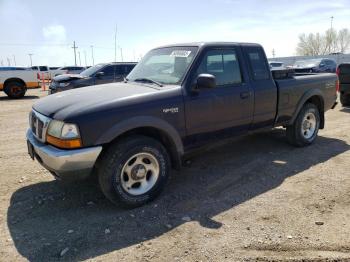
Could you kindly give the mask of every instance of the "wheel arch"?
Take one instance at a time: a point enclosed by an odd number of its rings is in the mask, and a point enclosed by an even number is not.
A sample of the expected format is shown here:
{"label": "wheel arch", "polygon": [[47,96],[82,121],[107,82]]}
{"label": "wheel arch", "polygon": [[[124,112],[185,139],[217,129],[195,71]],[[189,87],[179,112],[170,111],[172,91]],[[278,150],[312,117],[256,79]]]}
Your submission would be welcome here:
{"label": "wheel arch", "polygon": [[313,89],[308,92],[302,96],[292,117],[288,124],[291,125],[293,124],[302,108],[307,103],[311,103],[317,106],[318,109],[320,114],[320,129],[323,129],[325,124],[324,111],[324,100],[323,95],[321,91],[317,89]]}
{"label": "wheel arch", "polygon": [[96,142],[96,144],[103,144],[107,146],[124,138],[134,135],[142,135],[147,136],[153,138],[163,144],[163,145],[167,150],[171,159],[171,164],[175,169],[179,169],[181,166],[181,158],[184,152],[182,141],[180,136],[174,127],[165,121],[154,117],[137,117],[126,120],[113,126],[99,138]]}
{"label": "wheel arch", "polygon": [[13,82],[17,82],[21,83],[26,89],[26,85],[25,81],[20,78],[12,77],[13,78],[6,79],[3,86],[4,86],[4,90],[5,89],[8,83]]}

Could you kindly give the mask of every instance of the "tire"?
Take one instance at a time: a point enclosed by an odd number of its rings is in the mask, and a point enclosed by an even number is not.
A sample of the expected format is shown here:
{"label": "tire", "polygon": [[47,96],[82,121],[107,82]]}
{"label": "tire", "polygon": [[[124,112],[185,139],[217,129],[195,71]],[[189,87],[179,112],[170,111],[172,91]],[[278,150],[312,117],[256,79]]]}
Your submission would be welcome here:
{"label": "tire", "polygon": [[350,106],[350,94],[346,94],[342,93],[340,95],[340,101],[343,107],[344,106]]}
{"label": "tire", "polygon": [[4,87],[4,91],[8,97],[14,99],[18,99],[24,97],[24,96],[26,92],[26,88],[23,83],[16,81],[11,81],[5,84],[7,85]]}
{"label": "tire", "polygon": [[317,136],[319,130],[320,122],[320,114],[317,106],[311,103],[307,103],[302,108],[293,124],[287,127],[286,133],[288,142],[293,145],[298,147],[302,147],[310,145],[314,142]]}
{"label": "tire", "polygon": [[121,205],[128,208],[132,208],[146,204],[156,198],[162,191],[170,175],[170,158],[164,146],[156,140],[145,136],[134,136],[112,145],[104,152],[97,166],[97,173],[100,186],[103,193],[110,201],[117,205]]}

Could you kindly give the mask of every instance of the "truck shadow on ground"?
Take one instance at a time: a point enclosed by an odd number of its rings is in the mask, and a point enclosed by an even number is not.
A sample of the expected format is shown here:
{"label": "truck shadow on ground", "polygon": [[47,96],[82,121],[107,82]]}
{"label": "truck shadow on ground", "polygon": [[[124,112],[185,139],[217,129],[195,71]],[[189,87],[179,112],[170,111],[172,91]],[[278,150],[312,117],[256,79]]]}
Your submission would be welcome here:
{"label": "truck shadow on ground", "polygon": [[21,98],[17,99],[8,98],[10,97],[7,96],[2,96],[0,97],[0,101],[8,101],[21,100],[25,100],[38,99],[39,97],[40,96],[32,95],[28,95]]}
{"label": "truck shadow on ground", "polygon": [[[192,164],[173,174],[172,178],[165,191],[157,200],[145,206],[131,210],[123,210],[110,204],[94,184],[81,182],[70,185],[63,185],[55,181],[35,184],[22,188],[13,193],[8,211],[8,226],[16,248],[21,255],[32,261],[52,261],[61,259],[75,261],[91,258],[154,239],[183,224],[190,218],[205,227],[215,229],[222,226],[219,222],[213,221],[213,217],[261,194],[277,187],[287,178],[297,174],[313,166],[324,162],[348,150],[350,146],[344,141],[320,136],[314,145],[304,148],[295,148],[286,144],[283,130],[274,130],[273,132],[257,134],[227,142],[222,146],[213,148],[193,159]],[[62,259],[60,252],[68,247],[68,251]]]}

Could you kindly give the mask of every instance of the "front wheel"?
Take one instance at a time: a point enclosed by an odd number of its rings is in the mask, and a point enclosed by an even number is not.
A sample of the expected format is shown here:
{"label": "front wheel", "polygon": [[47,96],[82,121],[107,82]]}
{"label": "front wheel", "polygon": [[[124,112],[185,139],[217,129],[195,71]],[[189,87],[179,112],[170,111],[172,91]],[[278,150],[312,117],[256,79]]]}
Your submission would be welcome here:
{"label": "front wheel", "polygon": [[136,207],[144,204],[156,198],[162,191],[169,177],[170,169],[170,162],[168,154],[166,150],[162,144],[152,138],[141,136],[134,136],[113,145],[104,152],[97,168],[99,183],[102,191],[109,200],[116,204],[120,204],[127,207]]}
{"label": "front wheel", "polygon": [[289,143],[295,146],[301,147],[309,145],[313,143],[317,137],[319,129],[320,123],[320,114],[318,109],[316,105],[309,103],[304,105],[293,124],[293,125],[287,127],[287,138]]}

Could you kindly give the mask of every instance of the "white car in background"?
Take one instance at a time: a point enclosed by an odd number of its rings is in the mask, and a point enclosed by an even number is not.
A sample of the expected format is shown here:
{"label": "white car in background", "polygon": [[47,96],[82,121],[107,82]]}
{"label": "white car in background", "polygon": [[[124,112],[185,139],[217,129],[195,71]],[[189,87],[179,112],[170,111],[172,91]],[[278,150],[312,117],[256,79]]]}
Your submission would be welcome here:
{"label": "white car in background", "polygon": [[29,69],[30,70],[0,70],[0,90],[5,92],[9,98],[22,98],[25,94],[28,89],[32,88],[36,88],[40,86],[37,77],[37,72]]}
{"label": "white car in background", "polygon": [[275,61],[269,61],[270,69],[272,70],[285,69],[284,63],[283,62]]}
{"label": "white car in background", "polygon": [[45,80],[49,80],[51,79],[51,75],[49,69],[49,67],[47,66],[31,66],[32,71],[35,71],[37,76],[37,79],[40,80],[44,78]]}
{"label": "white car in background", "polygon": [[66,74],[79,74],[87,68],[80,66],[64,66],[66,67],[62,67],[57,70],[61,70],[66,71]]}
{"label": "white car in background", "polygon": [[52,79],[56,76],[64,74],[67,74],[68,72],[69,71],[61,68],[63,67],[49,67],[50,77]]}

